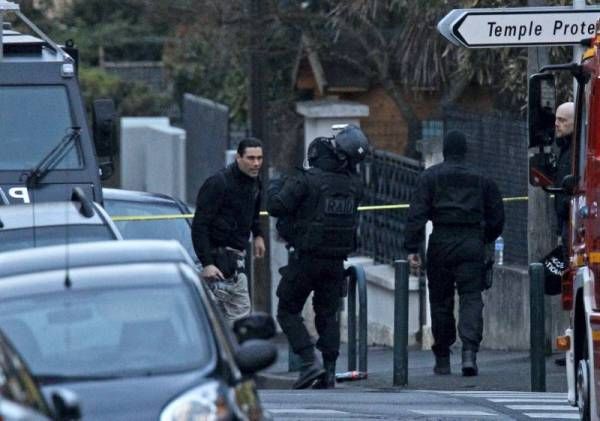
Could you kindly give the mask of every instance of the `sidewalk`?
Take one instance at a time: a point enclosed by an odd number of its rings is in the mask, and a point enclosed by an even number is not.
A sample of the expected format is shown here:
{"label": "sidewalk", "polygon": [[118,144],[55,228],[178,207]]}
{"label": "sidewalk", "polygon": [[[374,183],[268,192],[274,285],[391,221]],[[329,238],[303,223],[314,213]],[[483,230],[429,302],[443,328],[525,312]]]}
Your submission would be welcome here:
{"label": "sidewalk", "polygon": [[[451,359],[452,374],[448,376],[433,375],[434,358],[432,352],[415,349],[409,350],[408,363],[408,385],[404,388],[416,390],[477,390],[530,391],[530,364],[528,352],[480,350],[478,357],[479,375],[475,377],[462,377],[460,348],[453,348]],[[368,356],[368,378],[360,381],[338,383],[335,387],[346,388],[358,387],[374,389],[385,389],[393,387],[393,349],[385,347],[369,347]],[[258,376],[257,381],[258,387],[264,389],[289,389],[297,376],[297,372],[288,373],[288,348],[286,338],[282,335],[274,339],[280,353],[277,362]],[[565,367],[555,365],[554,360],[564,354],[555,354],[546,358],[546,391],[551,392],[567,392],[565,371]],[[347,371],[347,344],[342,344],[337,366],[337,373]]]}

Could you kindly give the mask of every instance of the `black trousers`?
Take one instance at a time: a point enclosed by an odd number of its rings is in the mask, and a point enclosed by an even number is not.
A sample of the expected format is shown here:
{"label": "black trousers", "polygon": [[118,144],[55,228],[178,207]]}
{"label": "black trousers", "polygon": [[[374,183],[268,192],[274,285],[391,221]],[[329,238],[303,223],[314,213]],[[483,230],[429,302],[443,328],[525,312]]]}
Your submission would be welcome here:
{"label": "black trousers", "polygon": [[456,341],[456,322],[454,316],[454,305],[455,289],[459,295],[459,309],[458,332],[463,345],[463,350],[478,351],[483,332],[483,320],[482,315],[483,305],[482,296],[484,268],[483,242],[481,238],[481,234],[478,230],[452,229],[438,229],[434,231],[431,236],[427,252],[427,271],[432,324],[432,332],[434,339],[433,352],[438,356],[448,356],[450,346]]}
{"label": "black trousers", "polygon": [[298,256],[292,254],[288,265],[280,269],[282,277],[277,290],[278,301],[277,319],[289,342],[292,349],[304,359],[310,359],[314,352],[314,344],[303,322],[301,313],[308,296],[313,292],[313,306],[315,314],[315,326],[319,336],[316,346],[321,352],[325,361],[335,361],[339,354],[340,340],[339,305],[344,283],[343,259],[320,258],[309,255]]}

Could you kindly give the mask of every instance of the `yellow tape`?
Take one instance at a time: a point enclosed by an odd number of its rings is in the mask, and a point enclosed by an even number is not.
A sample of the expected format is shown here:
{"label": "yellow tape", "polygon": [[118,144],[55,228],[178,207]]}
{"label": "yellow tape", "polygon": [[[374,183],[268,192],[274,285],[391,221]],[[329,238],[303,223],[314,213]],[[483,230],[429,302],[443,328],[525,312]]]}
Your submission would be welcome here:
{"label": "yellow tape", "polygon": [[[131,221],[145,221],[160,220],[183,219],[189,219],[193,218],[194,214],[173,214],[171,215],[155,215],[133,216],[113,216],[112,220],[116,222]],[[371,211],[384,210],[405,209],[409,209],[409,204],[392,204],[390,205],[367,205],[358,207],[358,211]],[[528,196],[523,196],[519,197],[510,197],[502,199],[505,202],[509,202],[524,201],[528,200]],[[269,216],[268,212],[264,211],[260,211],[260,216]]]}
{"label": "yellow tape", "polygon": [[526,196],[523,196],[519,197],[513,197],[503,198],[503,201],[506,202],[523,201],[527,201],[528,199],[528,197]]}

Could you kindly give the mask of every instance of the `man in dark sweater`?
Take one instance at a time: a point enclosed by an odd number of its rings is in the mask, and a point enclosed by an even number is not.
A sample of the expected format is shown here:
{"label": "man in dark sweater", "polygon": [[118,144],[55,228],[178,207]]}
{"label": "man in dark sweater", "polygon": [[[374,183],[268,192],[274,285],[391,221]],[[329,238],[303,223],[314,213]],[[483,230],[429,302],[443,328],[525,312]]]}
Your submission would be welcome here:
{"label": "man in dark sweater", "polygon": [[[571,141],[574,125],[574,102],[567,102],[557,106],[555,117],[555,142],[559,149],[557,159],[556,172],[554,175],[556,186],[562,186],[563,178],[572,173],[571,164],[571,153],[572,155]],[[557,217],[557,231],[559,243],[565,245],[565,241],[567,237],[568,227],[569,207],[570,197],[564,193],[555,193],[555,209]]]}
{"label": "man in dark sweater", "polygon": [[[558,106],[555,113],[555,141],[558,151],[556,165],[556,171],[554,175],[555,186],[561,187],[565,176],[572,174],[572,161],[571,157],[572,153],[571,140],[574,128],[574,118],[575,108],[573,102],[566,102]],[[557,220],[556,232],[558,244],[564,248],[562,252],[567,245],[569,222],[568,224],[569,215],[570,197],[566,193],[555,193],[554,203]],[[560,366],[564,366],[567,362],[563,356],[555,360],[555,363]]]}
{"label": "man in dark sweater", "polygon": [[254,138],[246,138],[240,142],[237,150],[236,161],[207,179],[200,189],[197,198],[196,209],[192,225],[192,238],[195,251],[203,267],[201,275],[208,284],[226,318],[231,322],[249,314],[251,306],[248,291],[248,279],[245,266],[245,252],[251,233],[253,237],[254,253],[255,257],[262,258],[265,253],[265,245],[260,226],[259,215],[261,192],[261,184],[258,176],[263,162],[262,142]]}

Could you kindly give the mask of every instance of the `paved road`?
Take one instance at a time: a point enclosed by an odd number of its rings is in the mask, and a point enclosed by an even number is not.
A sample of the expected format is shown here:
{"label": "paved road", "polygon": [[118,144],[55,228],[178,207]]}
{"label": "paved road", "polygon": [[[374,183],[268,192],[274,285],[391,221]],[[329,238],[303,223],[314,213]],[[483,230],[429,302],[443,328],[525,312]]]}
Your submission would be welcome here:
{"label": "paved road", "polygon": [[503,391],[387,391],[353,388],[323,391],[310,390],[302,391],[276,390],[261,390],[260,394],[264,404],[276,420],[420,420],[530,420],[534,419],[551,420],[580,419],[577,410],[566,403],[566,393],[547,393]]}

